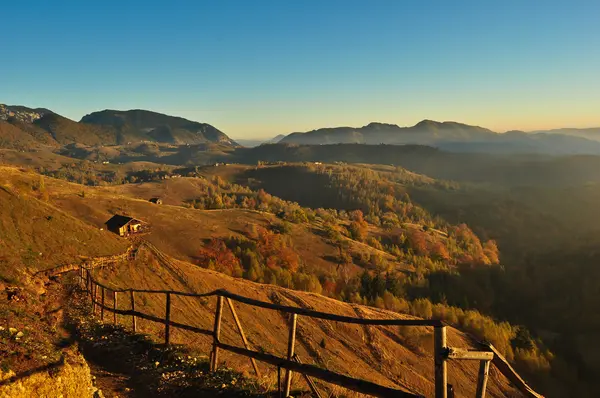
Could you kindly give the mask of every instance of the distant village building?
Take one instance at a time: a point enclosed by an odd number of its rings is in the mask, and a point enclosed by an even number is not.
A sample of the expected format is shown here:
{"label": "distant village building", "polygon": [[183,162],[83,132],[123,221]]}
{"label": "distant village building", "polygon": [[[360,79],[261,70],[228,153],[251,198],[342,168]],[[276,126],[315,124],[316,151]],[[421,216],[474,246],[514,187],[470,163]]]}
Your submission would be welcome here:
{"label": "distant village building", "polygon": [[105,223],[108,230],[117,234],[120,236],[126,236],[137,233],[142,232],[145,228],[145,223],[141,221],[131,217],[120,215],[115,215]]}
{"label": "distant village building", "polygon": [[163,203],[162,199],[158,198],[154,197],[156,198],[151,198],[149,201],[149,202],[160,205]]}

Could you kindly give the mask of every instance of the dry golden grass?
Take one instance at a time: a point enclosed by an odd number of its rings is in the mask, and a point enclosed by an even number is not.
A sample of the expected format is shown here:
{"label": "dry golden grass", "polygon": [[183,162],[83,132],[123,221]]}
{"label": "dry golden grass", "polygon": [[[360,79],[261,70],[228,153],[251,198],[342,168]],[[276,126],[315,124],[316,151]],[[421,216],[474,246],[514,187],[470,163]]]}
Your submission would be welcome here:
{"label": "dry golden grass", "polygon": [[[432,331],[425,328],[415,331],[421,350],[415,350],[405,343],[407,331],[392,327],[378,327],[354,325],[318,320],[300,316],[298,322],[296,351],[305,363],[311,363],[339,372],[393,387],[402,388],[429,396],[433,395],[433,354]],[[408,316],[368,307],[352,305],[311,293],[293,291],[270,285],[262,285],[234,278],[180,261],[172,261],[168,265],[153,258],[150,252],[143,249],[137,261],[120,264],[114,268],[98,271],[97,277],[114,286],[204,292],[223,287],[235,293],[261,300],[313,309],[336,314],[369,318],[411,318]],[[252,348],[285,357],[287,340],[287,317],[278,312],[235,303],[236,310]],[[172,301],[172,320],[211,330],[213,325],[216,298],[212,297],[207,299],[174,297]],[[450,362],[449,367],[449,379],[458,396],[474,396],[476,387],[478,364],[468,362]],[[208,336],[197,335],[177,329],[172,331],[171,338],[176,343],[190,345],[202,352],[209,353],[211,340]],[[142,294],[136,300],[136,309],[160,317],[164,316],[165,299],[162,295]],[[488,391],[489,397],[519,396],[498,372],[492,371]],[[228,308],[224,308],[221,336],[225,343],[241,346],[241,341]],[[222,363],[248,374],[254,374],[248,359],[224,352],[220,355]],[[463,348],[472,347],[469,339],[459,331],[449,328],[448,339],[450,345]],[[159,339],[165,336],[161,326],[142,320],[137,322],[141,330]],[[276,384],[276,369],[260,364],[263,375],[262,385]],[[308,389],[303,379],[297,376],[294,386],[299,389]],[[119,308],[129,308],[129,300],[122,300]],[[319,386],[331,389],[330,385],[318,382]],[[126,324],[130,324],[131,319],[119,319]],[[341,393],[340,388],[334,387],[334,391]]]}
{"label": "dry golden grass", "polygon": [[[242,233],[249,224],[266,225],[276,220],[272,214],[240,210],[201,211],[177,206],[190,195],[195,195],[195,180],[191,179],[117,187],[91,188],[49,178],[43,179],[49,202],[40,201],[32,189],[39,181],[39,175],[0,166],[0,183],[10,191],[27,192],[27,197],[44,216],[49,211],[64,222],[59,227],[48,229],[57,240],[50,241],[55,252],[59,252],[64,245],[62,239],[72,239],[84,232],[87,240],[71,244],[77,251],[93,245],[108,248],[125,247],[129,242],[107,231],[101,231],[104,222],[114,213],[128,214],[149,222],[153,231],[144,237],[166,253],[182,261],[160,262],[143,249],[137,261],[124,263],[115,268],[98,271],[98,277],[112,286],[204,292],[225,288],[235,293],[261,300],[311,308],[321,311],[350,316],[407,318],[408,316],[377,309],[348,304],[319,295],[288,290],[270,285],[262,285],[231,277],[191,264],[205,239]],[[313,363],[331,370],[396,388],[403,388],[429,396],[433,395],[433,362],[432,335],[430,330],[419,330],[414,338],[407,338],[407,331],[391,327],[371,327],[299,317],[297,352],[305,363]],[[237,311],[248,338],[253,348],[281,356],[285,355],[287,343],[287,318],[278,312],[237,304]],[[292,238],[305,263],[320,267],[331,267],[337,265],[324,258],[337,252],[313,230],[319,226],[293,225]],[[173,297],[172,320],[211,330],[214,320],[215,298],[205,299]],[[449,379],[459,396],[473,396],[476,388],[478,365],[474,363],[453,363],[449,363]],[[141,294],[136,299],[136,309],[152,315],[164,317],[165,296]],[[173,329],[173,343],[188,344],[208,354],[211,341],[209,337]],[[489,386],[489,396],[496,397],[518,395],[497,372],[492,371]],[[227,307],[224,312],[222,336],[224,342],[237,345],[241,343]],[[248,359],[223,352],[222,363],[244,372],[252,373]],[[451,346],[470,347],[469,339],[457,330],[449,329],[448,340]],[[160,338],[164,332],[159,325],[140,320],[139,329]],[[151,196],[161,196],[162,191],[172,205],[153,205],[146,200]],[[273,383],[273,370],[261,364],[266,384]],[[129,301],[121,297],[118,308],[129,308]],[[26,213],[18,217],[29,222],[31,217]],[[298,377],[296,387],[302,388],[304,381]],[[17,203],[19,208],[27,208],[27,201]],[[119,322],[131,322],[129,318],[119,317]]]}

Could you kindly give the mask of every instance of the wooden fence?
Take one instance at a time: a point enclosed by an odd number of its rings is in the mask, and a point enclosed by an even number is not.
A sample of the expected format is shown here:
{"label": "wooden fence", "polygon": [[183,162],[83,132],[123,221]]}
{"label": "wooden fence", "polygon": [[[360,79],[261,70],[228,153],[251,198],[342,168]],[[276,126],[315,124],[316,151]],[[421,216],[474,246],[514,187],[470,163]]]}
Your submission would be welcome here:
{"label": "wooden fence", "polygon": [[[91,270],[82,266],[79,270],[80,284],[90,297],[93,314],[99,307],[101,320],[105,320],[104,311],[113,313],[113,323],[117,324],[117,315],[130,316],[133,332],[137,331],[137,318],[164,324],[165,345],[170,344],[171,328],[178,328],[191,332],[211,336],[213,340],[210,358],[210,370],[215,371],[218,366],[220,350],[226,350],[249,358],[257,376],[261,377],[256,360],[287,370],[284,381],[284,397],[289,396],[292,372],[298,372],[304,376],[314,394],[320,396],[310,377],[313,377],[361,393],[381,397],[417,397],[421,395],[384,386],[365,380],[355,378],[313,365],[302,363],[295,353],[296,327],[299,316],[353,324],[380,326],[409,326],[434,327],[434,354],[435,398],[448,398],[447,367],[448,360],[472,360],[480,362],[477,390],[477,397],[485,397],[490,363],[495,364],[497,368],[527,396],[537,398],[544,398],[528,386],[501,355],[489,344],[481,344],[482,350],[466,350],[446,346],[446,326],[442,321],[414,319],[407,320],[393,319],[368,319],[331,314],[299,307],[285,306],[241,296],[222,289],[202,294],[172,291],[110,288],[94,279],[91,274]],[[267,353],[251,350],[233,303],[237,302],[290,314],[287,356],[283,358]],[[213,330],[203,329],[171,320],[171,300],[172,296],[195,297],[210,297],[215,296],[217,300]],[[165,316],[162,318],[140,312],[136,308],[136,293],[165,295]],[[245,347],[231,346],[220,341],[223,307],[226,302],[233,316],[234,322]],[[129,300],[130,310],[118,309],[117,304],[120,300]],[[106,305],[106,295],[112,295],[112,308]]]}

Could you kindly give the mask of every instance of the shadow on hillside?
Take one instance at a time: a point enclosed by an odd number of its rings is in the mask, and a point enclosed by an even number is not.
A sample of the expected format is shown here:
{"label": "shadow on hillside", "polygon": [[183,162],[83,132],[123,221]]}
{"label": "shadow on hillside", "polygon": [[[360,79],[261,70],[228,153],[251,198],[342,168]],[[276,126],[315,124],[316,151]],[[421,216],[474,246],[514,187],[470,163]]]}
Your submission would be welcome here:
{"label": "shadow on hillside", "polygon": [[64,362],[64,357],[60,357],[62,358],[58,361],[39,367],[22,372],[4,380],[0,381],[0,387],[6,385],[11,384],[27,377],[31,376],[35,374],[47,372],[51,374],[55,371],[57,371],[63,366]]}
{"label": "shadow on hillside", "polygon": [[136,334],[118,325],[103,324],[91,316],[89,305],[81,304],[86,302],[85,297],[76,293],[65,320],[65,325],[79,345],[81,351],[97,379],[98,388],[103,388],[103,375],[117,380],[118,395],[132,397],[178,397],[182,398],[223,396],[230,397],[276,397],[277,393],[262,393],[257,382],[229,369],[222,368],[215,372],[209,372],[208,357],[198,355],[184,346],[157,344],[148,335]]}

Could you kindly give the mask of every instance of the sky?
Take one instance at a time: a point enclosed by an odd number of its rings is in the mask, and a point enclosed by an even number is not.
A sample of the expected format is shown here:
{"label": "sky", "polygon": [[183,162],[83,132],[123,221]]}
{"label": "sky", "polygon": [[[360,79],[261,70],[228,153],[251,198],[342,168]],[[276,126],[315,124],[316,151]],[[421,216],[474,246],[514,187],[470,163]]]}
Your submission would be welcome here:
{"label": "sky", "polygon": [[410,126],[424,119],[449,120],[488,127],[496,131],[600,126],[600,1],[402,1],[365,0],[195,1],[63,1],[33,0],[13,2],[1,10],[0,103],[45,107],[74,120],[101,109],[146,109],[212,124],[234,138],[267,138],[279,134],[338,126],[362,126],[374,121]]}

